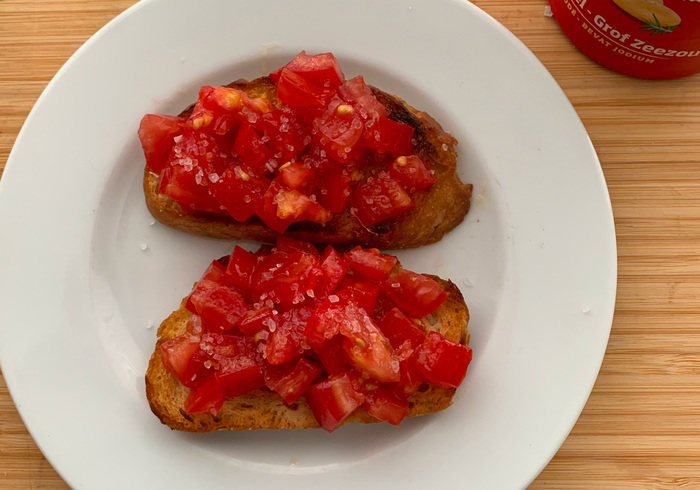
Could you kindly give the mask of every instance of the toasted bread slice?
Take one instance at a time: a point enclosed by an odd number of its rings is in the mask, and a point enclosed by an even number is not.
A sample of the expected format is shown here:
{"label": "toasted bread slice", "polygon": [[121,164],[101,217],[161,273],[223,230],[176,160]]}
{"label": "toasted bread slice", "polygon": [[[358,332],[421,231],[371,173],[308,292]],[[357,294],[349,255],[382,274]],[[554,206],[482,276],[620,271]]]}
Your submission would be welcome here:
{"label": "toasted bread slice", "polygon": [[[191,314],[186,308],[184,299],[180,308],[171,314],[159,327],[156,348],[150,360],[145,380],[147,397],[153,413],[166,425],[174,429],[191,432],[208,432],[224,430],[315,428],[320,427],[303,396],[291,406],[286,406],[279,395],[264,388],[226,401],[216,416],[207,413],[187,414],[183,407],[189,391],[171,374],[163,366],[160,347],[162,343],[185,332],[187,320]],[[437,310],[422,320],[427,329],[439,332],[448,339],[467,346],[470,338],[468,329],[469,313],[460,290],[452,282],[430,275],[448,292],[449,296]],[[455,389],[441,387],[426,383],[409,399],[410,405],[409,418],[443,410],[451,405]],[[344,424],[353,422],[366,423],[380,422],[360,407],[345,420]]]}
{"label": "toasted bread slice", "polygon": [[[412,248],[436,242],[462,222],[469,209],[472,188],[470,184],[463,184],[456,172],[457,164],[456,139],[448,133],[430,115],[415,109],[399,98],[372,87],[373,93],[389,112],[389,118],[413,127],[416,152],[434,173],[436,182],[432,187],[413,196],[416,205],[414,209],[370,227],[366,228],[347,211],[335,215],[325,226],[309,221],[293,223],[284,235],[318,244],[356,245],[386,249],[401,249]],[[143,185],[147,207],[153,216],[161,223],[184,232],[211,238],[273,242],[277,234],[255,216],[242,223],[230,217],[205,212],[185,213],[177,202],[159,194],[159,176],[145,167]],[[255,98],[265,95],[276,103],[276,87],[268,77],[262,77],[249,82],[244,80],[233,82],[230,86],[244,91]],[[187,118],[191,112],[191,107],[179,115]]]}

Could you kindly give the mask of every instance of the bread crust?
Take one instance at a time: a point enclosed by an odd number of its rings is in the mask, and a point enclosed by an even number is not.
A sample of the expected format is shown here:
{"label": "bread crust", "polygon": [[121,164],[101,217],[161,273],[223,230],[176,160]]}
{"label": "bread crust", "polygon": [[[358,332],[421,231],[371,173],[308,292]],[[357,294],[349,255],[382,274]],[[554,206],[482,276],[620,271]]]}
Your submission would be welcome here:
{"label": "bread crust", "polygon": [[[426,113],[415,109],[399,98],[371,86],[374,95],[389,111],[389,118],[411,126],[414,130],[416,152],[434,173],[436,182],[433,186],[414,195],[415,208],[400,215],[367,228],[347,211],[334,215],[332,219],[324,225],[307,221],[292,224],[284,235],[318,244],[355,245],[385,249],[402,249],[413,248],[436,242],[462,222],[469,209],[472,190],[471,184],[463,184],[457,174],[457,140],[443,129],[438,122]],[[231,217],[205,212],[185,213],[177,202],[159,194],[159,176],[145,167],[143,185],[147,208],[159,222],[184,232],[211,238],[234,240],[251,240],[271,243],[278,235],[255,216],[242,224]],[[249,82],[244,80],[234,82],[228,86],[246,91],[252,97],[264,96],[276,102],[276,88],[269,78],[263,77]],[[191,113],[192,106],[179,115],[186,117]]]}
{"label": "bread crust", "polygon": [[[158,339],[145,376],[147,397],[152,411],[163,423],[173,429],[190,432],[210,432],[222,430],[281,429],[320,428],[304,396],[291,406],[286,406],[279,395],[266,389],[260,389],[235,398],[226,400],[216,416],[207,413],[187,414],[183,408],[189,389],[180,384],[176,377],[164,369],[162,361],[160,345],[164,342],[185,333],[187,320],[191,314],[185,307],[187,299],[183,299],[179,309],[173,312],[158,328]],[[448,297],[436,311],[422,320],[427,329],[437,331],[451,340],[468,346],[470,337],[468,328],[469,312],[459,288],[453,282],[429,275],[448,292]],[[409,418],[443,410],[451,405],[453,396],[456,390],[425,383],[416,393],[409,397],[410,409]],[[380,422],[360,407],[343,422],[373,423]]]}

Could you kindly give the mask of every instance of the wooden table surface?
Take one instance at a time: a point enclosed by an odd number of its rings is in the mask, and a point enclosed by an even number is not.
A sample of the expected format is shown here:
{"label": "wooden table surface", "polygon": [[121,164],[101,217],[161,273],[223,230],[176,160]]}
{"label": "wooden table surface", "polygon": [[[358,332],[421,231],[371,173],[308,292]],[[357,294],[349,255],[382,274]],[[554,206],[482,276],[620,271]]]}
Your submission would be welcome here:
{"label": "wooden table surface", "polygon": [[[619,281],[615,317],[607,351],[597,383],[578,422],[556,455],[530,488],[700,488],[700,75],[672,81],[649,81],[634,79],[606,70],[579,53],[564,36],[553,18],[544,16],[545,0],[474,0],[476,4],[505,25],[529,47],[546,66],[575,106],[598,152],[609,188],[616,222],[619,259]],[[4,169],[11,147],[30,109],[50,79],[77,48],[107,22],[135,2],[131,0],[0,0],[0,171]],[[32,441],[15,408],[0,373],[0,488],[63,488],[67,487]]]}

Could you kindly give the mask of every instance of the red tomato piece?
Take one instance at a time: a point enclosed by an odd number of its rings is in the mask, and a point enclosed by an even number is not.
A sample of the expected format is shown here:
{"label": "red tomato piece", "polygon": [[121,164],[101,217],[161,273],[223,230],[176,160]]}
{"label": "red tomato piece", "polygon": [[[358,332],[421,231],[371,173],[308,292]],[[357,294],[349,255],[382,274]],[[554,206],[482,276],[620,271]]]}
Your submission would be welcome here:
{"label": "red tomato piece", "polygon": [[337,60],[332,53],[323,53],[315,55],[309,55],[303,50],[291,61],[283,67],[270,74],[270,77],[277,85],[282,69],[286,69],[302,76],[310,82],[321,87],[336,87],[343,83],[344,76]]}
{"label": "red tomato piece", "polygon": [[305,394],[306,399],[316,419],[323,429],[329,432],[335,431],[351,413],[364,402],[366,396],[356,389],[357,381],[357,374],[350,371],[335,375],[310,387]]}
{"label": "red tomato piece", "polygon": [[304,308],[294,308],[283,313],[275,329],[270,332],[267,339],[265,350],[267,361],[273,365],[280,365],[289,363],[301,356],[303,352],[302,343],[304,339],[304,333],[306,322],[311,314],[311,310]]}
{"label": "red tomato piece", "polygon": [[287,405],[295,403],[321,374],[324,369],[316,362],[307,358],[302,358],[297,361],[293,368],[283,368],[275,373],[274,377],[270,377],[269,369],[265,371],[266,379],[266,385],[281,396]]}
{"label": "red tomato piece", "polygon": [[375,121],[368,121],[365,125],[365,131],[363,135],[363,141],[364,145],[379,152],[395,155],[404,155],[410,153],[413,147],[413,141],[414,129],[410,126],[392,120],[386,117],[380,117]]}
{"label": "red tomato piece", "polygon": [[340,335],[337,335],[324,341],[314,349],[323,365],[326,372],[330,375],[334,375],[346,371],[349,367],[347,359],[343,350],[342,344],[344,337]]}
{"label": "red tomato piece", "polygon": [[298,252],[319,257],[320,255],[317,248],[311,243],[298,240],[282,235],[281,235],[276,238],[276,243],[271,253],[293,253]]}
{"label": "red tomato piece", "polygon": [[400,362],[400,378],[399,382],[392,385],[392,389],[396,392],[399,397],[407,397],[414,393],[420,388],[424,381],[424,377],[417,363],[418,354],[415,351],[414,354]]}
{"label": "red tomato piece", "polygon": [[410,413],[409,402],[405,399],[399,397],[398,395],[387,389],[380,387],[367,394],[363,406],[368,412],[371,415],[379,420],[388,422],[393,425],[399,425],[402,420]]}
{"label": "red tomato piece", "polygon": [[435,183],[436,179],[431,171],[420,157],[416,155],[411,155],[407,156],[401,156],[395,159],[392,163],[389,170],[390,176],[400,183],[407,189],[409,193],[414,193],[430,187]]}
{"label": "red tomato piece", "polygon": [[198,184],[196,180],[198,175],[203,175],[197,171],[189,171],[180,166],[175,166],[171,167],[166,167],[161,174],[160,181],[159,193],[178,202],[186,213],[191,213],[195,211],[199,211],[210,212],[218,214],[224,214],[221,204],[214,199],[209,193],[207,186]]}
{"label": "red tomato piece", "polygon": [[187,129],[174,139],[175,142],[165,167],[160,176],[160,193],[180,203],[183,208],[191,212],[195,210],[222,213],[221,205],[209,194],[209,184],[221,175],[229,163],[222,155],[218,145],[216,139],[209,135]]}
{"label": "red tomato piece", "polygon": [[379,294],[378,294],[374,312],[375,318],[380,318],[393,308],[397,307],[396,303],[387,295],[382,291],[380,290]]}
{"label": "red tomato piece", "polygon": [[306,220],[324,224],[332,218],[331,213],[310,197],[296,190],[287,188],[273,181],[265,193],[261,202],[257,209],[257,213],[264,223],[275,231],[282,235],[292,223]]}
{"label": "red tomato piece", "polygon": [[223,358],[220,362],[220,369],[215,375],[226,398],[231,398],[248,393],[257,389],[262,388],[265,384],[262,372],[260,367],[253,357],[244,353],[242,353],[229,357]]}
{"label": "red tomato piece", "polygon": [[244,300],[240,294],[225,286],[218,286],[208,289],[201,289],[195,288],[189,298],[197,313],[202,319],[203,325],[206,331],[221,333],[225,332],[237,326],[243,318],[248,308]]}
{"label": "red tomato piece", "polygon": [[310,124],[303,121],[299,114],[294,110],[288,107],[283,107],[263,115],[255,125],[256,129],[262,133],[261,139],[272,149],[273,158],[266,167],[266,172],[271,172],[284,163],[296,160],[303,150],[312,140],[310,133],[311,129]]}
{"label": "red tomato piece", "polygon": [[184,408],[186,412],[191,414],[208,412],[215,416],[224,403],[224,395],[216,377],[210,374],[202,383],[191,389],[189,394],[184,403]]}
{"label": "red tomato piece", "polygon": [[225,284],[225,274],[226,268],[222,263],[215,259],[208,267],[193,289],[193,290],[186,304],[186,308],[191,312],[196,313],[195,307],[191,300],[192,293],[198,290],[209,289]]}
{"label": "red tomato piece", "polygon": [[298,253],[275,253],[259,258],[258,262],[251,280],[251,287],[260,301],[269,299],[277,303],[284,302],[298,303],[302,301],[306,292],[313,289],[316,285],[318,278],[323,275],[318,258],[313,255]]}
{"label": "red tomato piece", "polygon": [[287,162],[279,168],[279,173],[275,180],[287,187],[294,190],[299,190],[307,195],[312,192],[315,184],[315,173],[311,168],[300,162]]}
{"label": "red tomato piece", "polygon": [[312,132],[313,140],[319,147],[326,151],[327,155],[337,161],[345,163],[351,161],[353,156],[352,151],[362,136],[364,126],[362,120],[352,105],[344,104],[340,97],[334,97],[320,117],[314,120]]}
{"label": "red tomato piece", "polygon": [[309,79],[284,67],[279,74],[277,82],[277,96],[279,101],[292,107],[325,106],[327,99],[331,97],[335,91],[332,87],[325,87],[314,84]]}
{"label": "red tomato piece", "polygon": [[454,388],[458,387],[466,376],[467,370],[472,358],[472,349],[452,341],[435,332],[430,332],[418,352],[417,363],[419,369],[428,381],[439,386]]}
{"label": "red tomato piece", "polygon": [[279,315],[277,310],[270,306],[264,306],[257,310],[250,310],[239,324],[239,330],[246,336],[251,337],[264,329],[273,330],[277,327],[279,320]]}
{"label": "red tomato piece", "polygon": [[358,318],[359,315],[346,313],[347,319],[340,327],[340,333],[344,336],[343,343],[343,349],[351,365],[360,372],[367,376],[382,382],[395,382],[400,380],[399,361],[394,355],[393,350],[389,342],[376,325],[363,311],[365,318]]}
{"label": "red tomato piece", "polygon": [[349,313],[355,317],[364,318],[358,311],[362,309],[354,295],[353,291],[345,289],[329,296],[315,309],[314,313],[307,322],[305,332],[305,336],[312,346],[319,346],[325,341],[332,338],[340,332],[341,325],[348,320],[347,315]]}
{"label": "red tomato piece", "polygon": [[399,183],[384,173],[380,173],[377,177],[371,177],[357,187],[351,195],[351,209],[359,220],[364,226],[370,226],[385,220],[399,215],[413,208],[415,204],[410,196]]}
{"label": "red tomato piece", "polygon": [[380,288],[380,286],[358,274],[348,273],[342,279],[337,288],[338,291],[346,289],[352,291],[353,295],[360,305],[368,312],[375,312],[376,303]]}
{"label": "red tomato piece", "polygon": [[379,102],[365,82],[362,76],[358,76],[346,81],[338,88],[338,92],[346,103],[351,105],[356,109],[359,116],[364,120],[374,120],[380,117],[388,116],[388,110]]}
{"label": "red tomato piece", "polygon": [[308,343],[318,346],[339,333],[344,337],[342,346],[350,364],[360,371],[380,381],[399,381],[399,361],[395,357],[389,342],[357,299],[355,292],[349,289],[344,289],[335,294],[331,295],[319,305],[307,322],[305,332]]}
{"label": "red tomato piece", "polygon": [[315,299],[318,301],[323,301],[336,290],[338,285],[347,272],[347,266],[340,255],[333,247],[329,245],[324,250],[321,260],[321,267],[323,274],[319,281],[315,290]]}
{"label": "red tomato piece", "polygon": [[180,382],[185,386],[190,387],[195,385],[197,378],[203,371],[203,363],[198,363],[195,357],[200,345],[200,337],[189,334],[184,334],[162,343],[160,347],[163,365],[166,370],[177,377]]}
{"label": "red tomato piece", "polygon": [[261,115],[271,111],[273,107],[269,101],[261,98],[254,99],[250,97],[243,91],[228,87],[218,87],[204,86],[200,88],[198,100],[187,122],[188,126],[196,130],[200,130],[222,135],[237,127],[243,121],[255,122]]}
{"label": "red tomato piece", "polygon": [[347,202],[351,192],[351,180],[349,176],[337,171],[324,171],[318,180],[317,186],[319,190],[321,205],[331,213],[335,214],[343,212],[346,208]]}
{"label": "red tomato piece", "polygon": [[412,316],[419,318],[423,317],[431,313],[437,309],[447,297],[447,293],[441,288],[439,284],[432,279],[421,274],[406,270],[401,270],[400,272],[391,276],[381,284],[382,291],[388,295],[400,308]]}
{"label": "red tomato piece", "polygon": [[425,339],[426,335],[425,331],[421,328],[398,308],[393,308],[376,322],[384,334],[389,340],[392,346],[397,349],[407,341],[411,350],[414,350],[420,346]]}
{"label": "red tomato piece", "polygon": [[224,274],[227,281],[239,290],[247,295],[251,291],[250,283],[253,272],[257,262],[257,257],[252,253],[236,245],[231,255]]}
{"label": "red tomato piece", "polygon": [[264,166],[272,157],[272,152],[262,138],[250,123],[244,122],[239,129],[234,140],[233,149],[243,163],[256,170],[262,170]]}
{"label": "red tomato piece", "polygon": [[185,123],[185,118],[164,115],[146,114],[142,119],[139,127],[138,134],[148,167],[155,173],[160,173],[165,166],[174,143],[174,137],[181,133]]}
{"label": "red tomato piece", "polygon": [[[349,268],[358,273],[366,277],[375,281],[381,281],[387,278],[392,269],[399,261],[396,257],[389,255],[380,253],[378,249],[374,248],[365,250],[358,246],[353,249],[344,255],[344,259]],[[374,311],[373,309],[368,311]]]}
{"label": "red tomato piece", "polygon": [[235,219],[240,222],[245,222],[254,214],[270,184],[269,180],[264,177],[259,177],[245,170],[237,164],[223,172],[216,181],[212,182],[209,186],[210,193],[223,208]]}

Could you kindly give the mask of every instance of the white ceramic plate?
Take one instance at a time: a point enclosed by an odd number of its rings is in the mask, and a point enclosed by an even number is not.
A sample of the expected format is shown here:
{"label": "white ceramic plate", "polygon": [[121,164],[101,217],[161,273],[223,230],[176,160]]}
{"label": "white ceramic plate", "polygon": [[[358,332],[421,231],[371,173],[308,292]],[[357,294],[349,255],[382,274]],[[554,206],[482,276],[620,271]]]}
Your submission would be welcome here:
{"label": "white ceramic plate", "polygon": [[[102,29],[62,68],[35,106],[13,149],[0,189],[0,356],[3,372],[17,407],[39,447],[66,481],[75,488],[390,488],[516,488],[526,486],[552,457],[574,424],[596,379],[611,325],[616,283],[616,254],[613,221],[604,178],[586,132],[561,90],[533,55],[497,22],[464,0],[217,1],[155,0],[141,2]],[[169,431],[150,413],[144,393],[143,375],[155,341],[155,326],[176,306],[211,259],[232,250],[232,244],[188,236],[153,223],[144,206],[140,188],[143,159],[135,132],[145,112],[176,113],[195,99],[198,86],[256,77],[280,66],[301,50],[335,52],[348,76],[358,75],[433,115],[460,139],[460,175],[475,186],[473,207],[464,223],[436,245],[397,254],[408,267],[449,277],[460,286],[472,310],[471,330],[475,359],[452,407],[440,414],[405,421],[401,426],[348,426],[330,435],[322,431],[279,431],[193,435]]]}

